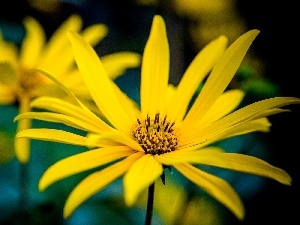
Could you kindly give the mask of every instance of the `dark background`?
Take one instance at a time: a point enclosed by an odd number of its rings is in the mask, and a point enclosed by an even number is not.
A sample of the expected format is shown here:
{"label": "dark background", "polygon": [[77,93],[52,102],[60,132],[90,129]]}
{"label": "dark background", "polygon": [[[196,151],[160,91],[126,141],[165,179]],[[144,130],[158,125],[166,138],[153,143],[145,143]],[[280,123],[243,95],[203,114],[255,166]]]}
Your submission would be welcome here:
{"label": "dark background", "polygon": [[[262,30],[261,35],[254,44],[257,54],[267,59],[267,71],[266,76],[280,87],[282,96],[289,96],[300,97],[299,81],[299,68],[298,70],[299,56],[297,53],[299,48],[299,42],[296,33],[298,27],[299,15],[296,11],[295,4],[290,1],[278,3],[273,2],[264,3],[258,0],[254,1],[238,1],[240,6],[240,11],[248,21],[249,27],[256,27]],[[273,125],[269,137],[269,142],[274,153],[274,160],[277,166],[286,170],[292,176],[292,186],[289,187],[270,182],[266,188],[254,198],[246,202],[246,218],[243,224],[299,224],[299,204],[300,196],[299,192],[300,188],[300,170],[298,157],[299,151],[299,137],[300,111],[299,104],[287,107],[292,111],[289,113],[285,113],[273,116],[270,119]]]}

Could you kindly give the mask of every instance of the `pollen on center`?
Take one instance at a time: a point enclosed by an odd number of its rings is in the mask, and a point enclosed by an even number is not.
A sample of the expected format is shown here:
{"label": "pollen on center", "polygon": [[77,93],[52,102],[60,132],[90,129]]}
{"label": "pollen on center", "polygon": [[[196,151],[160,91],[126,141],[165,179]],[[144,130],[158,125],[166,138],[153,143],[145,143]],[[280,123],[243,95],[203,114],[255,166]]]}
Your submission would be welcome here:
{"label": "pollen on center", "polygon": [[167,115],[162,120],[158,112],[153,120],[149,116],[144,120],[137,119],[137,124],[133,125],[132,132],[134,138],[142,147],[146,154],[152,154],[152,155],[165,153],[170,152],[175,150],[178,143],[178,136],[176,131],[174,128],[175,123],[167,120]]}

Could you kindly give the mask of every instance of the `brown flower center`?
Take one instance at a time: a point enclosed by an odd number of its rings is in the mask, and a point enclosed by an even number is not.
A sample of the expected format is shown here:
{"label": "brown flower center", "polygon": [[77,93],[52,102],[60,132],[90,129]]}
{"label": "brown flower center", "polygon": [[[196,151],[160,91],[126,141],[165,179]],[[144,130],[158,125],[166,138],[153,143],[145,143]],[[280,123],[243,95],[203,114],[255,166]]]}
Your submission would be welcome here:
{"label": "brown flower center", "polygon": [[152,155],[165,153],[170,152],[175,150],[178,143],[178,136],[176,131],[174,128],[175,123],[167,121],[167,117],[166,115],[162,121],[160,118],[159,112],[155,116],[154,120],[147,116],[146,120],[140,121],[142,120],[137,119],[137,124],[134,125],[132,132],[134,138],[141,146],[144,150],[146,154],[152,154]]}
{"label": "brown flower center", "polygon": [[34,88],[43,82],[42,81],[41,75],[34,71],[26,69],[21,69],[20,76],[19,80],[21,89],[25,92],[29,92]]}

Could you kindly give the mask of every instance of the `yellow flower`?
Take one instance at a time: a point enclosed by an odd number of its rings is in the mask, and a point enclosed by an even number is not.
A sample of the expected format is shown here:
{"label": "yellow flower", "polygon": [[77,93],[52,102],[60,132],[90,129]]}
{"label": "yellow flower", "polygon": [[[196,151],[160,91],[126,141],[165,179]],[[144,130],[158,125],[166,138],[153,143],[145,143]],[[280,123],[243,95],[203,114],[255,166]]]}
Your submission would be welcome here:
{"label": "yellow flower", "polygon": [[[55,182],[74,174],[111,163],[104,169],[91,173],[76,186],[67,199],[64,209],[64,217],[69,217],[75,209],[92,196],[123,175],[124,195],[126,204],[130,206],[135,203],[141,191],[153,184],[163,173],[164,168],[171,166],[227,207],[241,220],[244,216],[244,209],[240,198],[228,182],[222,179],[197,168],[194,164],[209,165],[270,178],[287,185],[291,184],[291,178],[286,172],[260,159],[246,155],[226,152],[209,144],[223,139],[255,131],[268,131],[270,124],[265,116],[287,111],[280,108],[286,105],[300,103],[299,99],[291,97],[278,97],[257,102],[235,111],[243,96],[241,90],[225,90],[235,73],[252,42],[259,32],[252,30],[239,37],[230,47],[226,48],[227,38],[222,36],[214,40],[201,51],[190,65],[177,88],[172,93],[168,91],[169,61],[169,48],[164,21],[160,16],[155,16],[142,59],[141,90],[140,94],[141,104],[140,110],[110,81],[101,62],[91,47],[77,34],[73,32],[69,33],[76,61],[83,78],[96,104],[107,119],[107,124],[94,114],[79,101],[74,105],[59,99],[44,97],[32,101],[32,107],[48,110],[49,112],[29,112],[17,116],[16,120],[29,118],[61,123],[86,131],[90,134],[85,136],[61,130],[41,128],[24,130],[17,134],[17,138],[30,138],[90,147],[94,145],[94,149],[62,159],[50,167],[41,178],[38,188],[42,191]],[[188,111],[188,106],[196,89],[210,71],[209,75],[200,93]]]}
{"label": "yellow flower", "polygon": [[[40,67],[49,72],[55,74],[56,78],[62,82],[82,98],[87,99],[85,87],[80,75],[77,74],[78,70],[75,66],[75,62],[70,43],[67,36],[67,31],[81,32],[82,37],[90,44],[94,46],[106,36],[107,32],[107,27],[102,24],[91,25],[82,31],[82,19],[77,15],[72,15],[57,29],[47,42],[44,31],[41,25],[33,18],[27,17],[24,22],[26,31],[26,35],[19,50],[14,44],[7,42],[0,36],[0,104],[8,105],[18,103],[20,113],[30,111],[29,103],[33,98],[46,95],[59,96],[63,93],[50,79],[30,69]],[[137,67],[140,62],[140,57],[137,53],[123,52],[112,54],[103,57],[104,63],[110,77],[115,78],[122,73],[129,67]],[[29,141],[25,139],[20,139],[15,141],[15,150],[17,158],[23,163],[29,162]],[[18,131],[28,128],[30,128],[30,120],[23,120],[18,123]]]}

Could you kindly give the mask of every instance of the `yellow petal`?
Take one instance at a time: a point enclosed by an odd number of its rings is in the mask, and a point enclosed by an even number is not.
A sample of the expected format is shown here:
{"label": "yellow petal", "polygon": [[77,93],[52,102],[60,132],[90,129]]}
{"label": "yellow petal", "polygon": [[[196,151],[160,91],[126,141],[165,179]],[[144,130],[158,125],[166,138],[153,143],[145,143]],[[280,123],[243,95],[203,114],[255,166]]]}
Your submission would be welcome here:
{"label": "yellow petal", "polygon": [[71,50],[71,47],[67,36],[67,32],[70,31],[79,32],[82,26],[82,19],[77,15],[71,15],[68,19],[63,22],[53,34],[50,38],[41,55],[38,67],[40,67],[44,69],[44,70],[48,70],[52,73],[56,75],[57,73],[57,69],[56,71],[55,66],[59,66],[60,60],[64,59],[64,50],[69,46],[69,50],[68,54]]}
{"label": "yellow petal", "polygon": [[17,68],[18,58],[18,49],[16,45],[13,43],[5,41],[0,30],[0,53],[1,51],[0,58],[0,62],[2,63],[6,63],[10,64],[13,68]]}
{"label": "yellow petal", "polygon": [[78,107],[66,101],[61,100],[56,98],[46,97],[39,97],[41,98],[37,98],[31,102],[31,107],[55,112],[79,119],[83,122],[94,124],[94,126],[98,128],[98,130],[100,133],[104,132],[111,131],[111,127],[109,126],[99,118],[95,115],[91,113],[80,107]]}
{"label": "yellow petal", "polygon": [[[195,121],[188,125],[187,122],[183,128],[179,127],[181,131],[181,143],[187,143],[196,142],[196,140],[203,139],[205,135],[202,133],[203,129],[219,119],[233,111],[240,103],[244,97],[244,93],[240,90],[230,90],[223,93],[206,113],[205,115],[199,117],[199,119]],[[199,132],[203,134],[199,137]]]}
{"label": "yellow petal", "polygon": [[272,114],[282,112],[282,110],[277,108],[292,104],[300,104],[300,99],[295,98],[291,97],[278,97],[274,98],[268,99],[253,103],[238,110],[230,114],[215,122],[206,128],[201,131],[205,134],[211,134],[225,131],[227,129],[231,129],[235,126],[238,126],[247,121],[254,120],[265,117]]}
{"label": "yellow petal", "polygon": [[[109,147],[118,146],[122,146],[119,141],[108,139],[104,139],[101,135],[93,133],[87,133],[86,136],[88,139],[88,146],[86,146],[90,149],[97,147]],[[132,149],[129,145],[123,145],[129,147]]]}
{"label": "yellow petal", "polygon": [[113,161],[124,157],[129,155],[133,153],[133,152],[129,147],[125,146],[113,146],[115,147],[110,147],[91,150],[71,156],[61,160],[50,166],[46,171],[41,178],[39,182],[39,190],[43,191],[49,186],[56,182],[65,178],[84,171],[104,165]]}
{"label": "yellow petal", "polygon": [[270,178],[275,180],[283,184],[287,185],[291,185],[291,177],[283,170],[279,168],[275,167],[268,163],[258,158],[251,156],[235,153],[229,153],[218,151],[212,151],[210,154],[207,150],[204,154],[201,149],[197,151],[181,151],[173,152],[169,154],[164,154],[158,159],[163,163],[169,164],[173,164],[185,162],[190,163],[194,163],[213,166],[236,171],[255,175]]}
{"label": "yellow petal", "polygon": [[50,141],[60,143],[76,145],[81,146],[88,146],[89,142],[87,137],[82,136],[69,132],[60,130],[52,129],[41,128],[38,128],[34,129],[29,129],[23,130],[17,133],[16,137],[19,138],[27,138],[46,141]]}
{"label": "yellow petal", "polygon": [[94,172],[79,183],[73,190],[69,196],[66,202],[64,209],[64,218],[68,218],[74,211],[78,207],[89,198],[95,194],[100,191],[127,171],[130,166],[140,157],[144,154],[142,153],[136,153],[129,156],[125,159],[110,166],[98,172]]}
{"label": "yellow petal", "polygon": [[105,36],[106,38],[107,32],[108,34],[108,29],[106,25],[102,24],[93,24],[84,29],[80,34],[83,38],[88,43],[92,46],[94,46],[100,42]]}
{"label": "yellow petal", "polygon": [[[178,149],[178,150],[171,152],[163,154],[157,155],[155,155],[155,159],[161,163],[161,164],[168,165],[172,165],[178,163],[189,162],[187,159],[190,154],[191,154],[190,151],[195,151],[195,149]],[[209,157],[212,153],[217,152],[215,153],[224,152],[224,150],[218,147],[210,146],[208,147],[201,148],[201,150],[198,150],[197,153],[199,156],[200,157]]]}
{"label": "yellow petal", "polygon": [[187,69],[180,82],[178,86],[175,94],[169,107],[167,107],[171,109],[168,112],[168,117],[172,121],[181,120],[185,114],[189,103],[192,97],[199,85],[207,75],[212,68],[220,57],[224,52],[227,44],[227,39],[225,36],[221,36],[209,43],[206,47],[202,49],[194,59]]}
{"label": "yellow petal", "polygon": [[124,189],[125,203],[129,206],[133,205],[135,202],[140,192],[144,189],[148,187],[162,174],[163,170],[162,166],[152,155],[148,154],[146,154],[135,162],[130,168],[125,175],[123,181]]}
{"label": "yellow petal", "polygon": [[[127,94],[122,91],[116,84],[112,82],[112,85],[114,89],[116,94],[120,100],[120,102],[123,106],[125,110],[129,109],[127,110],[129,111],[125,111],[129,114],[134,114],[135,116],[135,118],[140,118],[141,111],[140,113],[139,107],[136,102],[131,99],[131,98],[127,96]],[[128,130],[127,132],[129,135],[130,131],[130,130]],[[127,107],[129,105],[132,107]],[[135,122],[137,122],[136,119]]]}
{"label": "yellow petal", "polygon": [[187,163],[183,163],[181,164],[177,164],[173,166],[187,178],[196,184],[209,194],[214,198],[226,206],[238,219],[242,220],[244,217],[245,211],[242,203],[240,198],[233,188],[231,187],[229,183],[224,180],[220,178],[200,170]]}
{"label": "yellow petal", "polygon": [[173,84],[169,84],[167,89],[166,98],[167,105],[168,105],[170,104],[172,100],[174,95],[175,95],[176,89]]}
{"label": "yellow petal", "polygon": [[123,133],[118,130],[114,130],[111,132],[107,132],[102,135],[99,135],[99,138],[103,140],[111,140],[128,146],[137,151],[144,152],[144,151],[141,146],[141,145],[136,142],[131,136],[127,136],[129,135]]}
{"label": "yellow petal", "polygon": [[105,70],[102,64],[95,51],[77,34],[73,33],[69,33],[69,37],[71,41],[76,61],[80,71],[81,71],[83,79],[90,92],[90,93],[94,100],[100,110],[114,127],[123,131],[128,132],[135,120],[135,112],[131,105],[127,105],[126,110],[122,105],[116,94],[112,85],[112,81],[108,78]]}
{"label": "yellow petal", "polygon": [[15,90],[13,87],[6,85],[2,85],[0,82],[0,103],[1,105],[12,104],[16,101]]}
{"label": "yellow petal", "polygon": [[134,68],[140,66],[141,61],[141,57],[139,54],[131,52],[118,52],[101,57],[101,60],[105,69],[106,70],[109,77],[113,80],[120,76],[121,75],[129,68]]}
{"label": "yellow petal", "polygon": [[[53,35],[47,47],[48,51],[48,55],[43,59],[42,64],[38,66],[49,71],[56,76],[62,77],[62,78],[66,76],[73,65],[75,61],[71,45],[68,39],[67,33],[68,31],[79,32],[80,27],[82,22],[78,16],[71,16],[69,19],[69,23],[63,24],[64,26],[60,27]],[[102,24],[96,24],[88,27],[81,33],[83,38],[90,44],[93,46],[103,39],[107,33],[107,27]]]}
{"label": "yellow petal", "polygon": [[187,148],[191,150],[192,149],[193,150],[198,149],[213,143],[216,142],[232,137],[245,134],[252,132],[269,132],[271,124],[268,120],[267,118],[262,118],[255,120],[241,123],[236,126],[230,127],[221,131],[219,131],[215,133],[209,133],[201,135],[197,135],[197,133],[190,137],[188,135],[184,135],[185,139],[180,139],[180,143],[178,146],[179,149]]}
{"label": "yellow petal", "polygon": [[192,121],[197,119],[201,115],[206,113],[207,111],[214,103],[224,91],[235,74],[239,66],[252,42],[258,34],[260,32],[257,30],[251,30],[239,37],[225,52],[217,62],[207,80],[195,102],[189,111],[183,123],[192,123]]}
{"label": "yellow petal", "polygon": [[91,97],[87,88],[85,85],[80,73],[80,72],[77,67],[74,68],[69,70],[68,73],[61,77],[61,82],[67,87],[77,96],[82,100],[81,98],[85,98],[86,99],[91,100]]}
{"label": "yellow petal", "polygon": [[45,34],[43,29],[39,23],[34,18],[29,17],[25,18],[24,23],[26,30],[26,35],[22,43],[21,49],[20,52],[20,64],[24,66],[25,68],[30,69],[36,67],[40,54],[45,42]]}
{"label": "yellow petal", "polygon": [[68,95],[73,102],[74,103],[81,106],[82,105],[81,103],[73,93],[60,81],[60,78],[58,78],[47,71],[39,68],[34,68],[33,71],[40,73],[51,80],[62,90]]}
{"label": "yellow petal", "polygon": [[[264,131],[270,126],[266,122],[264,125],[260,123],[256,123],[250,124],[252,121],[256,121],[267,116],[288,111],[288,110],[277,108],[278,107],[282,107],[291,104],[300,104],[300,99],[295,98],[291,97],[277,97],[275,98],[268,99],[253,103],[238,110],[209,125],[207,127],[199,125],[198,127],[192,127],[188,130],[190,135],[183,135],[181,139],[181,145],[197,145],[198,147],[205,146],[211,143],[222,139],[225,137],[235,136],[246,132],[247,129],[251,130],[251,129],[259,131],[260,130]],[[267,126],[265,129],[261,126]]]}
{"label": "yellow petal", "polygon": [[66,115],[54,113],[44,112],[26,112],[28,113],[23,113],[18,115],[15,119],[16,120],[31,119],[44,121],[62,124],[81,130],[89,132],[93,132],[98,133],[102,131],[98,129],[98,127],[93,123],[87,122],[83,120],[72,117]]}
{"label": "yellow petal", "polygon": [[[84,112],[86,117],[91,118],[100,124],[101,124],[100,128],[107,129],[109,129],[109,126],[107,125],[84,105],[79,100],[74,94],[73,92],[72,92],[62,83],[57,78],[46,71],[42,70],[37,68],[38,69],[33,69],[36,71],[41,73],[50,79],[68,95],[73,102],[82,108]],[[129,110],[128,108],[127,110]]]}
{"label": "yellow petal", "polygon": [[216,121],[224,116],[228,114],[238,107],[242,100],[244,96],[244,95],[243,91],[239,90],[230,90],[223,93],[216,101],[203,117],[200,117],[200,119],[194,122],[201,126],[205,126],[205,125],[213,122]]}
{"label": "yellow petal", "polygon": [[141,107],[142,115],[145,119],[147,115],[153,118],[157,112],[164,113],[165,105],[165,100],[166,90],[168,85],[169,69],[170,58],[169,54],[169,47],[167,37],[166,29],[164,21],[161,17],[156,15],[153,20],[149,38],[146,44],[143,56],[142,63],[141,71],[142,75],[141,80]]}
{"label": "yellow petal", "polygon": [[[269,122],[267,118],[263,118],[245,123],[244,123],[238,126],[214,136],[208,139],[206,145],[214,142],[233,137],[250,133],[255,132],[269,132],[270,130],[271,123]],[[194,146],[197,141],[196,142],[192,142]]]}
{"label": "yellow petal", "polygon": [[49,96],[61,99],[65,97],[66,97],[66,93],[56,85],[51,82],[49,82],[49,80],[44,78],[44,77],[39,76],[40,79],[41,77],[41,82],[30,90],[31,96],[35,96],[32,98],[35,98],[41,96]]}

